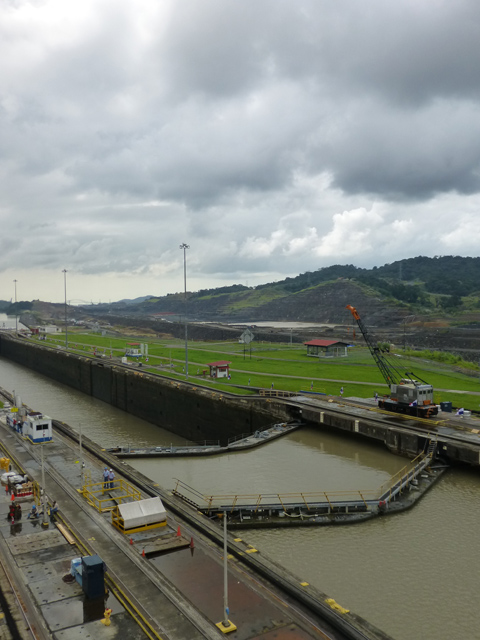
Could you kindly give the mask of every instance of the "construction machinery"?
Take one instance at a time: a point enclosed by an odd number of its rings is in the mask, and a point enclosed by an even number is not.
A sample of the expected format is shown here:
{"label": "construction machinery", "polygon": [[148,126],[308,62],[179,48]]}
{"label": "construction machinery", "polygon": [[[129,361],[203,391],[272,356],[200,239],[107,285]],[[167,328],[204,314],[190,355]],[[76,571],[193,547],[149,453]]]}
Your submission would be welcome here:
{"label": "construction machinery", "polygon": [[360,329],[367,345],[390,390],[390,396],[384,396],[378,400],[378,406],[384,410],[412,415],[419,417],[428,418],[438,414],[438,408],[433,399],[433,387],[429,384],[411,372],[402,373],[386,356],[378,344],[374,342],[355,307],[347,304],[346,308],[350,310]]}

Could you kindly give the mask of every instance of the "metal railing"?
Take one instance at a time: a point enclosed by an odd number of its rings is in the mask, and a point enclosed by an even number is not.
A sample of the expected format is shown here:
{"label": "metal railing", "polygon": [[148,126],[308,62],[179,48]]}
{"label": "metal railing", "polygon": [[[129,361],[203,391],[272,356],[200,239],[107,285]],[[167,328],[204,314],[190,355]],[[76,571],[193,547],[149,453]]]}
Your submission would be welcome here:
{"label": "metal railing", "polygon": [[292,397],[298,394],[289,391],[270,389],[259,389],[259,395],[263,397],[270,397],[281,398]]}
{"label": "metal railing", "polygon": [[176,479],[176,484],[173,493],[198,509],[208,513],[227,510],[231,512],[235,510],[248,509],[251,513],[256,513],[260,510],[281,510],[286,513],[290,510],[297,509],[315,510],[326,506],[330,512],[340,509],[344,510],[349,507],[367,509],[378,506],[379,502],[389,502],[394,499],[397,494],[402,492],[423,471],[431,464],[437,443],[430,440],[427,452],[423,452],[395,474],[377,490],[355,490],[252,494],[219,494],[205,495],[180,480]]}
{"label": "metal railing", "polygon": [[125,502],[129,502],[141,500],[141,493],[136,487],[121,478],[110,482],[97,482],[93,483],[86,481],[80,492],[90,505],[100,512],[105,512],[110,511],[116,506]]}
{"label": "metal railing", "polygon": [[380,494],[379,498],[387,502],[391,501],[397,494],[402,492],[416,477],[430,465],[433,459],[435,450],[436,442],[430,440],[427,452],[422,452],[414,458],[411,462],[396,473],[385,483],[380,488]]}
{"label": "metal railing", "polygon": [[205,440],[201,442],[192,442],[191,444],[179,445],[169,444],[171,445],[149,446],[151,447],[133,446],[129,445],[120,447],[116,447],[108,449],[109,453],[118,454],[151,453],[172,453],[186,451],[193,449],[201,449],[220,448],[220,440]]}
{"label": "metal railing", "polygon": [[302,507],[308,511],[316,509],[321,505],[325,505],[334,510],[337,506],[354,505],[359,503],[366,508],[371,504],[378,504],[378,490],[356,490],[280,493],[248,494],[227,494],[205,495],[176,478],[176,484],[173,493],[200,509],[210,512],[228,510],[232,511],[241,508],[247,508],[254,513],[261,509],[279,509],[285,511],[289,509]]}

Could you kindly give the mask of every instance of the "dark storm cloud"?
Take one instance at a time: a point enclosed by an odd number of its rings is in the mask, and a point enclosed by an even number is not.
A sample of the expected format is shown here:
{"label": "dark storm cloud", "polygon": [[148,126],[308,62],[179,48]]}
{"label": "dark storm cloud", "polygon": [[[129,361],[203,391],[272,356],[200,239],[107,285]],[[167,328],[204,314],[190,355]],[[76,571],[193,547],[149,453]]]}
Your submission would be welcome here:
{"label": "dark storm cloud", "polygon": [[[473,223],[479,210],[480,172],[480,5],[474,0],[387,3],[383,0],[330,2],[322,0],[245,0],[236,3],[223,0],[124,0],[88,0],[68,6],[59,0],[0,6],[0,56],[3,64],[0,91],[0,218],[12,239],[2,242],[1,268],[14,264],[57,270],[65,265],[81,273],[136,274],[167,277],[182,267],[177,245],[185,240],[196,247],[190,254],[191,267],[199,276],[246,280],[313,269],[341,258],[346,250],[361,264],[399,256],[424,253],[424,240],[435,228],[435,245],[472,253],[479,242]],[[452,210],[457,212],[454,231],[441,235]],[[412,219],[417,231],[412,240]]]}
{"label": "dark storm cloud", "polygon": [[472,103],[446,104],[442,102],[436,102],[413,113],[406,113],[399,110],[382,111],[372,110],[371,105],[364,105],[356,111],[352,120],[347,119],[343,133],[328,150],[328,163],[324,164],[325,152],[321,140],[311,158],[318,168],[329,168],[333,172],[335,184],[350,193],[372,193],[388,199],[428,199],[439,193],[453,191],[468,194],[477,193],[480,188],[480,148],[477,142],[480,136],[480,108]]}

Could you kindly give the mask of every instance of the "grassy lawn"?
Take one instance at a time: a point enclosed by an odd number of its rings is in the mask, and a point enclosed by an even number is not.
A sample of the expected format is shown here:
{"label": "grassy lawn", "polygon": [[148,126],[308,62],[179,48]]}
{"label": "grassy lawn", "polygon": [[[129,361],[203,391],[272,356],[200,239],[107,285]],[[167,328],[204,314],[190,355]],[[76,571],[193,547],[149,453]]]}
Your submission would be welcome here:
{"label": "grassy lawn", "polygon": [[[388,388],[368,349],[360,347],[351,348],[347,358],[319,358],[306,356],[306,347],[297,344],[253,343],[251,351],[237,342],[224,342],[220,343],[189,341],[189,381],[223,392],[246,394],[249,387],[270,389],[273,383],[274,389],[292,391],[309,390],[330,395],[339,395],[340,387],[344,387],[344,396],[372,398],[376,391],[380,395],[388,393]],[[69,332],[69,349],[82,355],[105,354],[106,358],[123,356],[127,342],[144,342],[148,343],[149,363],[143,362],[142,370],[169,377],[172,381],[185,379],[184,369],[185,355],[183,341],[175,339],[133,338],[103,337],[97,334]],[[436,402],[450,400],[454,406],[478,410],[480,405],[480,395],[467,395],[468,391],[480,394],[480,376],[467,376],[447,364],[430,361],[423,358],[406,357],[401,354],[390,354],[389,358],[403,375],[410,371],[434,386]],[[216,381],[202,375],[207,363],[218,360],[230,361],[231,380]],[[65,343],[64,333],[47,337],[46,345],[63,347]],[[237,384],[247,389],[236,389]]]}

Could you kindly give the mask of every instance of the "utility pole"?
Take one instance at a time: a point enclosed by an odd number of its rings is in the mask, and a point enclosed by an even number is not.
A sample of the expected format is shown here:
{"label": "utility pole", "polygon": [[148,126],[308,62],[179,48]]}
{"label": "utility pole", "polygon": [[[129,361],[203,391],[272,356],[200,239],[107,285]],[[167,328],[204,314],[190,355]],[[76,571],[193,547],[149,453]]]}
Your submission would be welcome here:
{"label": "utility pole", "polygon": [[188,340],[187,317],[187,297],[186,274],[186,250],[190,248],[186,243],[182,243],[179,248],[183,250],[184,256],[184,312],[185,334],[185,368],[186,380],[188,380]]}
{"label": "utility pole", "polygon": [[228,591],[228,558],[227,535],[227,512],[223,511],[224,527],[224,554],[223,552],[224,560],[224,619],[215,625],[225,634],[232,632],[237,630],[237,626],[229,620]]}
{"label": "utility pole", "polygon": [[15,330],[17,336],[18,334],[18,320],[17,305],[16,307],[17,301],[17,280],[15,279],[12,281],[14,282],[15,292]]}
{"label": "utility pole", "polygon": [[64,275],[64,282],[65,304],[65,349],[68,350],[68,332],[67,311],[67,289],[66,278],[67,270],[65,269],[62,271]]}
{"label": "utility pole", "polygon": [[48,528],[47,505],[47,500],[45,478],[45,472],[44,451],[45,433],[45,429],[43,429],[43,438],[41,444],[41,465],[42,485],[43,493],[41,496],[41,498],[43,517],[42,527]]}

